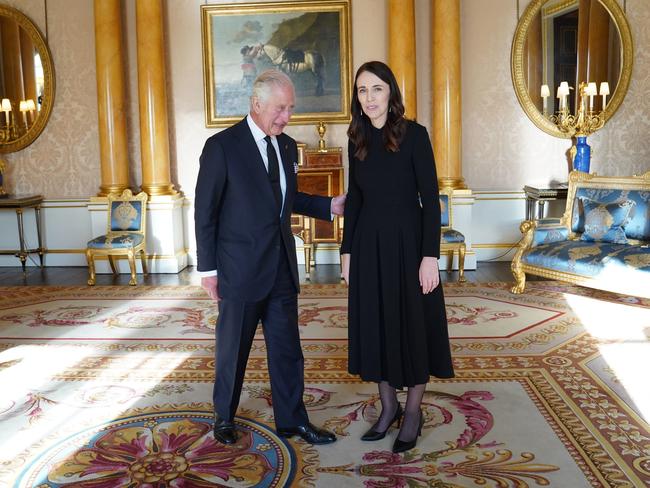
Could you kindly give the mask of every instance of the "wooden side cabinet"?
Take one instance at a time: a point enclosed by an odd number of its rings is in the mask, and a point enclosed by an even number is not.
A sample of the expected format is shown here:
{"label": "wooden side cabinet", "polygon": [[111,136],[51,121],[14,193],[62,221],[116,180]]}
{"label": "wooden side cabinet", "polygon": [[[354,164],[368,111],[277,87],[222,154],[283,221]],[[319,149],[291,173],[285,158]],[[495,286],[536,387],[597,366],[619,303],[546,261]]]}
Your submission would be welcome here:
{"label": "wooden side cabinet", "polygon": [[[344,169],[342,163],[342,148],[328,148],[323,151],[302,148],[297,178],[299,191],[319,195],[335,196],[343,193],[344,177]],[[342,218],[336,217],[331,223],[294,214],[292,218],[292,232],[302,238],[304,245],[306,278],[309,279],[311,266],[314,266],[314,254],[315,246],[331,247],[338,250],[342,236]]]}

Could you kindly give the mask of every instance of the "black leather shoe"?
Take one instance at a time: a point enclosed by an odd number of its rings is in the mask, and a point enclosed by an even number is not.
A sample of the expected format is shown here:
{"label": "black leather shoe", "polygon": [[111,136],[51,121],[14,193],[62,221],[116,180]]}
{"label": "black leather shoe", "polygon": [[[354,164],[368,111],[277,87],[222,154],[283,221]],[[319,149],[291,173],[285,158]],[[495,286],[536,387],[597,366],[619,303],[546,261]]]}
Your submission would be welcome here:
{"label": "black leather shoe", "polygon": [[424,417],[422,412],[420,409],[420,420],[417,434],[413,440],[409,441],[403,441],[399,439],[399,434],[395,441],[392,450],[393,453],[399,453],[407,451],[414,448],[416,445],[418,437],[421,436],[421,433],[424,422]]}
{"label": "black leather shoe", "polygon": [[386,434],[388,429],[395,423],[397,423],[397,427],[399,428],[401,420],[403,414],[403,410],[399,402],[394,416],[389,425],[387,429],[383,431],[379,431],[375,430],[374,426],[361,436],[361,440],[366,441],[376,441],[384,438]]}
{"label": "black leather shoe", "polygon": [[213,430],[215,440],[223,444],[233,444],[237,441],[237,437],[236,428],[234,422],[225,420],[218,417],[216,417]]}
{"label": "black leather shoe", "polygon": [[280,437],[287,438],[297,435],[301,437],[306,442],[310,444],[328,444],[336,441],[336,436],[332,433],[309,423],[305,425],[293,427],[277,428],[277,433]]}

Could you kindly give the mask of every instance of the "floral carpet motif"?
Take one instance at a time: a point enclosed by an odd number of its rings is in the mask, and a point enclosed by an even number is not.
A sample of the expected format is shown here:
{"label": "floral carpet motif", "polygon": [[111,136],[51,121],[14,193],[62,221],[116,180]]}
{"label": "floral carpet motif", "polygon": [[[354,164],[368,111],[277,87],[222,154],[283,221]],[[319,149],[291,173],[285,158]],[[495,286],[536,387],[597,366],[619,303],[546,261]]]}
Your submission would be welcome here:
{"label": "floral carpet motif", "polygon": [[456,379],[430,381],[423,401],[424,427],[416,449],[399,456],[390,451],[398,430],[392,428],[384,440],[366,444],[358,438],[378,416],[380,405],[375,386],[347,374],[347,289],[339,285],[305,285],[299,304],[299,321],[305,360],[305,400],[312,422],[336,432],[339,440],[331,445],[313,447],[298,439],[282,440],[275,434],[264,342],[261,328],[253,344],[237,419],[240,438],[234,446],[224,446],[213,440],[211,407],[216,310],[198,287],[13,287],[0,289],[0,432],[0,486],[16,487],[147,488],[200,488],[213,486],[394,487],[630,487],[650,486],[649,395],[645,380],[629,373],[635,368],[647,369],[650,338],[650,301],[546,281],[530,283],[524,295],[510,295],[508,283],[445,284]]}
{"label": "floral carpet motif", "polygon": [[213,420],[212,412],[184,411],[177,410],[172,412],[159,411],[154,414],[134,416],[117,420],[76,434],[42,454],[28,465],[17,482],[17,486],[68,487],[90,488],[100,486],[158,486],[168,483],[172,486],[191,486],[200,487],[215,486],[225,482],[230,486],[284,487],[291,477],[293,452],[270,430],[245,420],[237,420],[241,435],[235,445],[225,446],[215,441],[211,433]]}

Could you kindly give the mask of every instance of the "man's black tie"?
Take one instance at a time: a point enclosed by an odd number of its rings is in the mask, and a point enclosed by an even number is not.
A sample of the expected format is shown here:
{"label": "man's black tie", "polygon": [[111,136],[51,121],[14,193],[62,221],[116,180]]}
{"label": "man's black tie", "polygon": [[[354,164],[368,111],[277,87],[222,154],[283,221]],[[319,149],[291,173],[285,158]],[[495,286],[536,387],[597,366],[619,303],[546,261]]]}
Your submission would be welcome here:
{"label": "man's black tie", "polygon": [[268,172],[274,196],[279,210],[282,208],[282,195],[280,183],[279,164],[277,154],[272,144],[271,137],[267,135],[264,139],[266,141],[267,145]]}

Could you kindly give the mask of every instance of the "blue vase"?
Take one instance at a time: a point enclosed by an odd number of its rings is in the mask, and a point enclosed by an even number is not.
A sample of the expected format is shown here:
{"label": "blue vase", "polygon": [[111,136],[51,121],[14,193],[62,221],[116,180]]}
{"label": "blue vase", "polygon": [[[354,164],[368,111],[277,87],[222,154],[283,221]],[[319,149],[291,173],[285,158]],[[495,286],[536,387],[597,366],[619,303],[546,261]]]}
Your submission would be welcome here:
{"label": "blue vase", "polygon": [[586,141],[586,136],[578,136],[576,146],[576,154],[573,163],[573,169],[581,172],[589,173],[590,167],[590,147]]}

